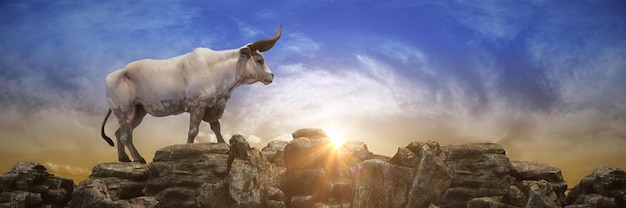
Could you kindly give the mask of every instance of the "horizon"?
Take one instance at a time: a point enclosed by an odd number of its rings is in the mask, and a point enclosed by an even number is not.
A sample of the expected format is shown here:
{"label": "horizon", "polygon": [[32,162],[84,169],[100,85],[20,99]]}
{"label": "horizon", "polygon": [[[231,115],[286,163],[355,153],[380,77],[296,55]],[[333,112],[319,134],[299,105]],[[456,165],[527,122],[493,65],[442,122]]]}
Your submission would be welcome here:
{"label": "horizon", "polygon": [[[236,88],[220,121],[225,140],[236,134],[243,135],[253,147],[261,148],[271,140],[288,140],[293,131],[303,128],[320,128],[344,140],[364,141],[372,153],[392,156],[398,148],[415,141],[433,140],[443,144],[493,142],[502,144],[511,160],[542,162],[561,169],[570,187],[598,166],[626,168],[626,83],[626,22],[626,1],[530,1],[466,2],[458,1],[382,2],[358,0],[354,1],[226,2],[180,1],[152,2],[110,2],[92,1],[70,2],[37,2],[5,1],[0,4],[0,89],[0,142],[0,171],[6,172],[18,161],[40,162],[56,175],[84,179],[97,163],[117,161],[116,149],[108,146],[98,133],[107,109],[104,87],[104,76],[133,61],[146,58],[164,59],[188,53],[198,46],[217,50],[233,49],[270,36],[283,24],[283,35],[272,49],[263,53],[266,63],[276,76],[272,84],[265,86],[259,83]],[[150,162],[157,148],[186,143],[189,118],[186,114],[157,118],[148,115],[134,133],[134,142],[139,152]],[[208,124],[203,121],[196,142],[216,142]],[[118,124],[109,118],[105,130],[111,137]]]}

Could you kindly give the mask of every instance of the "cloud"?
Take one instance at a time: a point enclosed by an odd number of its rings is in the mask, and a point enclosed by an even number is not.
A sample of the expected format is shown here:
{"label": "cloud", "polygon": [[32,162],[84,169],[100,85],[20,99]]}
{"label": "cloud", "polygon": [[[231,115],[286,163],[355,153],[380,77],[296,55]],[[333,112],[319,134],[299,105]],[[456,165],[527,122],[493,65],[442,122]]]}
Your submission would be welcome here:
{"label": "cloud", "polygon": [[491,41],[498,41],[500,40],[509,41],[513,39],[525,29],[529,27],[531,23],[533,12],[533,4],[522,1],[508,0],[506,1],[479,2],[467,1],[457,1],[453,6],[448,8],[456,11],[450,12],[457,20],[466,27],[476,32]]}
{"label": "cloud", "polygon": [[303,56],[307,57],[312,58],[317,56],[318,50],[320,50],[321,45],[319,42],[312,39],[306,35],[301,33],[289,33],[286,38],[282,41],[281,45],[285,45],[286,50],[293,55]]}

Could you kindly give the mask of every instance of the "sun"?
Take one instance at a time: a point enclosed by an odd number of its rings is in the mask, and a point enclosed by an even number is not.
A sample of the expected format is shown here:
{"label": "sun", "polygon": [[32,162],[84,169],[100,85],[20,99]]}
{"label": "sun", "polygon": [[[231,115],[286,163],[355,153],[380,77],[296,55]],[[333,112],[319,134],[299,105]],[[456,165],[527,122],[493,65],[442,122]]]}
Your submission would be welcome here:
{"label": "sun", "polygon": [[341,148],[343,145],[345,141],[343,139],[339,138],[331,138],[333,145],[334,148],[337,149]]}
{"label": "sun", "polygon": [[342,147],[345,141],[344,136],[344,135],[340,133],[342,131],[338,131],[335,129],[327,129],[329,130],[325,130],[328,136],[331,140],[334,149],[338,149]]}

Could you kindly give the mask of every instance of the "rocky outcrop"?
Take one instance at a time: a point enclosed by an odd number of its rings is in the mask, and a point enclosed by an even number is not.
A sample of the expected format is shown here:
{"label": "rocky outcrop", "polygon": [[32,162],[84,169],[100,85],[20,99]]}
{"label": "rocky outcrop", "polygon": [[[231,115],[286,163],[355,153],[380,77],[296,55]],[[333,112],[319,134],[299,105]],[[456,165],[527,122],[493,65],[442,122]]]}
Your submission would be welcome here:
{"label": "rocky outcrop", "polygon": [[623,170],[618,168],[604,167],[598,167],[591,174],[586,176],[571,190],[566,199],[566,208],[592,207],[613,208],[622,207],[626,207],[626,172]]}
{"label": "rocky outcrop", "polygon": [[503,147],[494,143],[455,144],[442,146],[434,141],[413,142],[404,147],[400,147],[392,158],[373,154],[363,142],[351,141],[344,143],[342,147],[336,148],[322,129],[302,129],[293,133],[294,140],[288,142],[278,141],[271,142],[261,150],[251,147],[241,135],[234,135],[228,144],[205,143],[174,145],[158,149],[152,162],[148,164],[130,163],[103,163],[95,166],[90,177],[75,187],[71,180],[50,175],[40,163],[19,163],[10,171],[0,178],[0,207],[233,207],[425,207],[518,208],[565,207],[569,208],[590,207],[626,207],[626,174],[622,169],[601,167],[585,178],[566,196],[567,184],[563,179],[560,169],[541,163],[509,160]]}
{"label": "rocky outcrop", "polygon": [[511,174],[519,181],[523,181],[528,180],[537,181],[544,180],[550,183],[552,188],[556,195],[560,204],[565,204],[565,192],[567,189],[567,184],[564,180],[560,169],[550,166],[544,163],[523,161],[512,161],[513,171]]}
{"label": "rocky outcrop", "polygon": [[284,195],[278,187],[278,180],[281,176],[271,169],[275,166],[268,162],[257,149],[251,148],[242,136],[236,135],[230,141],[230,145],[225,144],[207,143],[175,145],[157,150],[152,163],[147,164],[129,163],[106,163],[98,165],[94,168],[89,179],[81,183],[76,189],[69,207],[234,207],[284,207]]}
{"label": "rocky outcrop", "polygon": [[510,174],[512,167],[503,147],[501,145],[493,143],[476,143],[472,144],[465,144],[444,146],[443,150],[446,155],[446,164],[452,176],[450,187],[446,189],[441,199],[441,207],[465,207],[468,201],[474,198],[493,196],[503,196],[515,180]]}
{"label": "rocky outcrop", "polygon": [[66,207],[71,198],[71,195],[75,185],[72,179],[55,176],[49,173],[43,165],[37,163],[27,162],[18,162],[12,169],[0,177],[0,207],[9,207],[13,208],[30,207]]}
{"label": "rocky outcrop", "polygon": [[72,195],[72,200],[69,207],[120,207],[155,207],[158,202],[155,197],[145,196],[143,190],[149,175],[148,165],[136,163],[104,163],[96,165],[92,170],[92,173],[88,180],[81,182]]}

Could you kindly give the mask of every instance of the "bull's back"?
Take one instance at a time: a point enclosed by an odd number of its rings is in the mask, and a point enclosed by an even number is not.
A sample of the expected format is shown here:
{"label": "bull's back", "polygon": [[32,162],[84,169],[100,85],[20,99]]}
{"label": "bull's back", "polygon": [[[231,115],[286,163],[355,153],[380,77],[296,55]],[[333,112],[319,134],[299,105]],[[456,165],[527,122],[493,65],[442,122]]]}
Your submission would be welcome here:
{"label": "bull's back", "polygon": [[152,60],[148,59],[136,61],[128,64],[125,68],[115,71],[107,76],[107,95],[109,99],[118,100],[119,105],[143,105],[147,108],[158,105],[163,102],[176,103],[184,99],[185,85],[184,72],[181,63],[175,58],[164,60]]}

